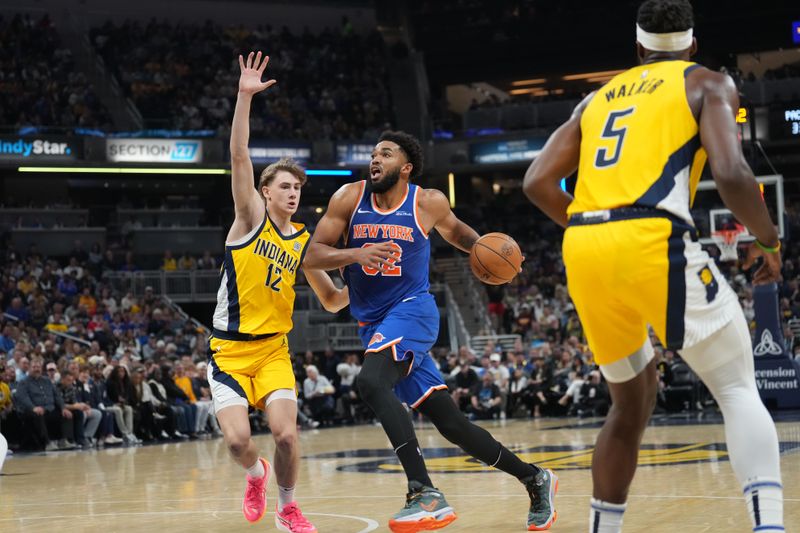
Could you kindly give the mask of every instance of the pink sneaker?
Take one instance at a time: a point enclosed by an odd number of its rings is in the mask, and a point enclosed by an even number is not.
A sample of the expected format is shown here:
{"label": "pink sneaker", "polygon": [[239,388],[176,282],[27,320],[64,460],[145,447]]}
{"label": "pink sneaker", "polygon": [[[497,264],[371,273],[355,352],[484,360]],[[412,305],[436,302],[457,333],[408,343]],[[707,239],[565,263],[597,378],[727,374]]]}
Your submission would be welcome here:
{"label": "pink sneaker", "polygon": [[279,530],[290,533],[317,533],[317,529],[303,515],[296,502],[292,502],[284,507],[283,511],[279,511],[276,506],[275,521],[275,525]]}
{"label": "pink sneaker", "polygon": [[247,480],[247,485],[242,506],[242,510],[245,517],[249,522],[254,523],[259,521],[265,513],[266,505],[266,486],[269,478],[271,465],[265,459],[259,458],[263,465],[265,472],[264,476],[260,478],[254,478],[249,475],[246,476]]}

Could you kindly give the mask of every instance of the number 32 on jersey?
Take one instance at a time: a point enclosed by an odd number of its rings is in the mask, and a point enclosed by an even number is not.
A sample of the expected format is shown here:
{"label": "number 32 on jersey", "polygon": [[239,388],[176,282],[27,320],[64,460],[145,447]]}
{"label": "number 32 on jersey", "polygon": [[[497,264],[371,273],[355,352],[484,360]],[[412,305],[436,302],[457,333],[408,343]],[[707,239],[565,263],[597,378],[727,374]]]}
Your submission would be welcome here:
{"label": "number 32 on jersey", "polygon": [[[402,250],[401,246],[395,243],[391,243],[391,246],[395,254],[385,262],[390,266],[386,266],[380,269],[367,266],[361,266],[364,273],[370,276],[375,276],[379,274],[383,276],[389,276],[398,277],[402,275],[402,267],[396,264],[400,262],[402,255]],[[364,248],[372,246],[378,243],[365,243],[362,247]]]}

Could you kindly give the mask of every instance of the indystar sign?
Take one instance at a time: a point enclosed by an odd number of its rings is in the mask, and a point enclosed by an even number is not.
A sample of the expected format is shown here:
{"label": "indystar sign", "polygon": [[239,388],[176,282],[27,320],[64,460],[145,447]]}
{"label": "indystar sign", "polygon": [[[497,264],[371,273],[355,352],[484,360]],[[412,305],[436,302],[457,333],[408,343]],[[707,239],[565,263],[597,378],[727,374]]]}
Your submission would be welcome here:
{"label": "indystar sign", "polygon": [[27,161],[36,160],[45,161],[70,161],[75,159],[74,140],[16,137],[17,138],[2,137],[0,140],[0,159],[6,160]]}
{"label": "indystar sign", "polygon": [[162,163],[197,163],[202,162],[202,141],[198,140],[163,139],[106,139],[106,155],[108,161],[115,162]]}

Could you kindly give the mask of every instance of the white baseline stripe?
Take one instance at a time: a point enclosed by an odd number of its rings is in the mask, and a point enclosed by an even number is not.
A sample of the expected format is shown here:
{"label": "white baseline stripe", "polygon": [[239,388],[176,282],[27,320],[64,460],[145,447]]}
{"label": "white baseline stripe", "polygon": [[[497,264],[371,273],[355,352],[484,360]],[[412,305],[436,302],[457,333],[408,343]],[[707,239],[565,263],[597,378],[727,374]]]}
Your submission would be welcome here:
{"label": "white baseline stripe", "polygon": [[[11,521],[18,522],[30,520],[55,519],[92,518],[102,517],[125,516],[158,515],[188,515],[201,513],[214,515],[223,514],[240,514],[241,510],[231,511],[197,510],[199,511],[169,511],[161,512],[157,511],[139,512],[123,512],[77,515],[53,515],[18,518],[6,518],[0,519],[0,522],[7,522]],[[378,522],[373,519],[351,515],[347,515],[323,513],[303,513],[307,516],[319,516],[349,519],[364,522],[367,526],[356,533],[367,533],[378,528]],[[274,512],[270,512],[267,514],[274,514]]]}

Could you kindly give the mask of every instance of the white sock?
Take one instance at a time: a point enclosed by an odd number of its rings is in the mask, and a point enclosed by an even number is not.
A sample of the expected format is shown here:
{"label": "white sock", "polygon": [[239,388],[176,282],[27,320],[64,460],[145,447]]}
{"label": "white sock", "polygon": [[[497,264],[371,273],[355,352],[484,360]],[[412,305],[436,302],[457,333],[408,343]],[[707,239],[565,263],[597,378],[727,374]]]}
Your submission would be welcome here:
{"label": "white sock", "polygon": [[784,531],[783,522],[783,490],[779,479],[761,478],[750,478],[744,488],[744,494],[746,499],[748,511],[755,531]]}
{"label": "white sock", "polygon": [[590,533],[619,533],[621,530],[624,512],[627,504],[615,504],[606,502],[592,498],[591,503],[589,529]]}
{"label": "white sock", "polygon": [[294,487],[288,488],[279,486],[278,495],[278,505],[279,511],[283,511],[284,507],[290,503],[294,501]]}
{"label": "white sock", "polygon": [[2,470],[3,464],[5,460],[8,449],[7,441],[1,433],[0,435],[0,473]]}
{"label": "white sock", "polygon": [[248,475],[253,478],[262,478],[265,474],[265,470],[262,462],[259,457],[254,465],[246,469]]}

